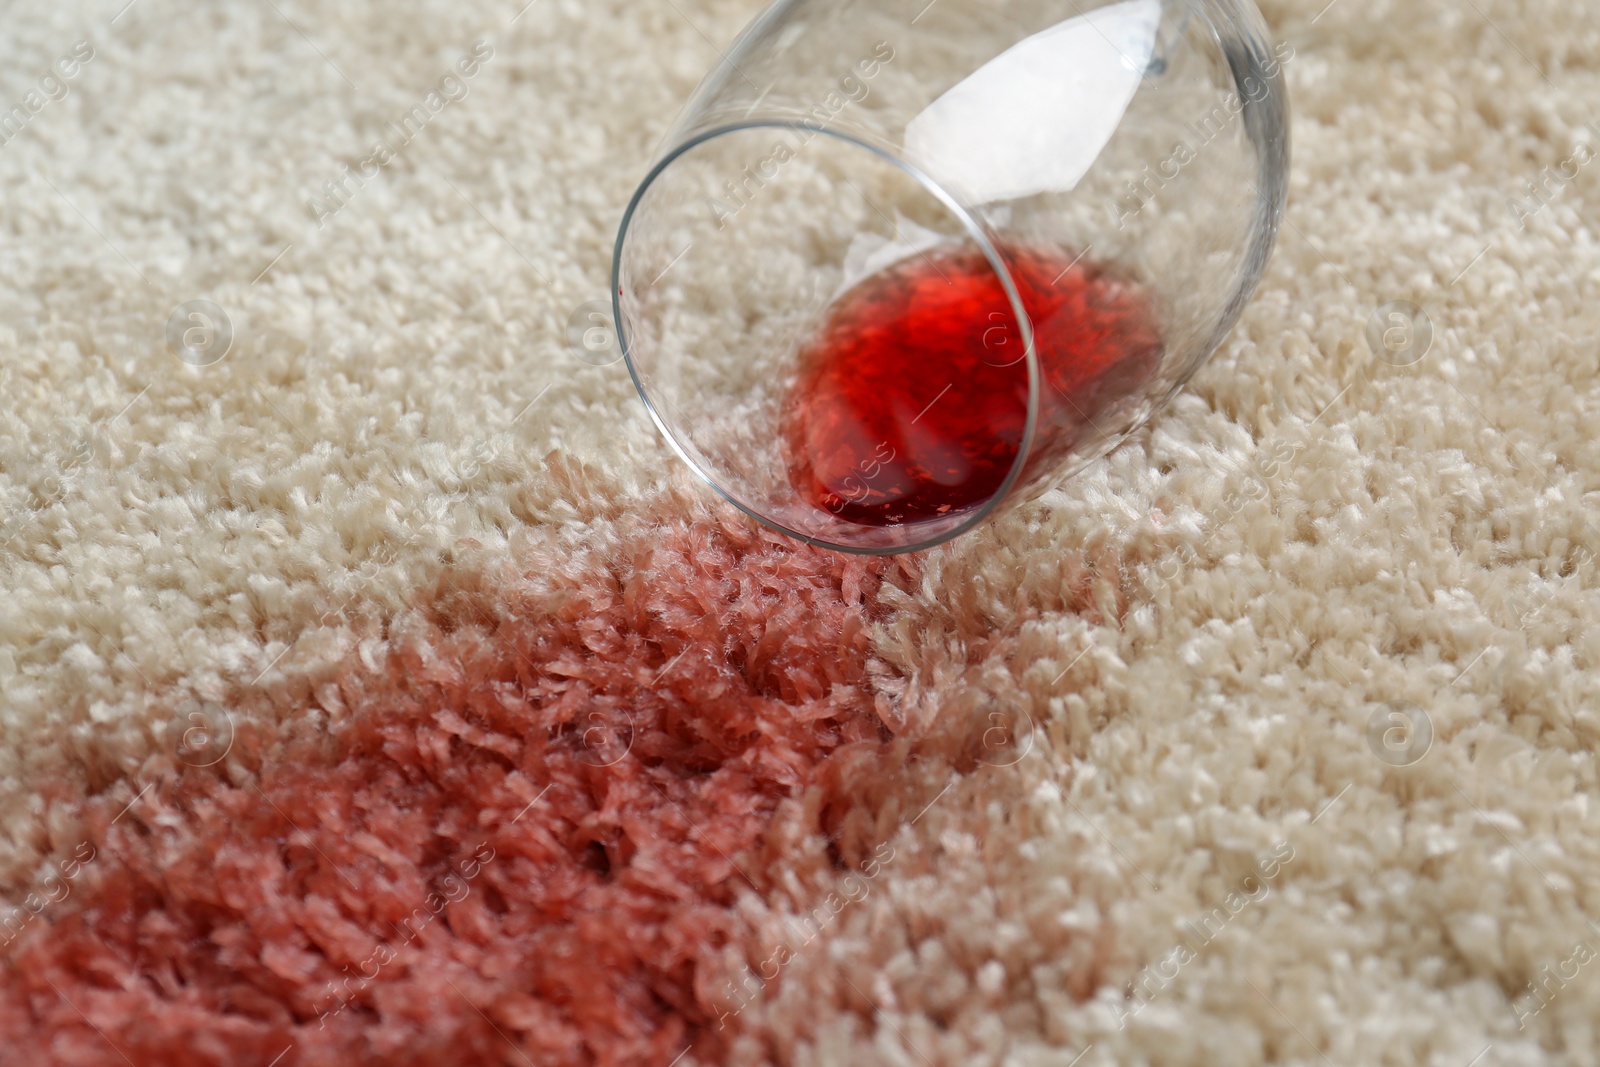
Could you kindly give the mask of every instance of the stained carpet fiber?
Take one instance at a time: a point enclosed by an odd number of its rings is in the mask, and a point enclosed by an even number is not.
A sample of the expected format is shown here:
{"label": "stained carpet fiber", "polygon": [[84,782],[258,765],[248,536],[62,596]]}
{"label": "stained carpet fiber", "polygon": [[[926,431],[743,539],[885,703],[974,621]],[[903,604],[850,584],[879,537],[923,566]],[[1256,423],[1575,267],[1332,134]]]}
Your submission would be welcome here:
{"label": "stained carpet fiber", "polygon": [[0,31],[0,108],[13,110],[0,160],[0,1063],[33,1065],[668,1064],[926,1065],[1591,1064],[1600,1059],[1600,810],[1596,806],[1600,295],[1600,9],[1545,0],[1270,2],[1265,10],[1294,99],[1292,205],[1270,273],[1238,329],[1178,402],[1122,449],[1049,495],[973,535],[920,556],[870,562],[818,553],[756,530],[688,482],[650,427],[620,366],[587,366],[565,340],[571,310],[607,293],[610,243],[621,209],[679,103],[757,7],[748,0],[182,4],[115,1],[11,7]]}

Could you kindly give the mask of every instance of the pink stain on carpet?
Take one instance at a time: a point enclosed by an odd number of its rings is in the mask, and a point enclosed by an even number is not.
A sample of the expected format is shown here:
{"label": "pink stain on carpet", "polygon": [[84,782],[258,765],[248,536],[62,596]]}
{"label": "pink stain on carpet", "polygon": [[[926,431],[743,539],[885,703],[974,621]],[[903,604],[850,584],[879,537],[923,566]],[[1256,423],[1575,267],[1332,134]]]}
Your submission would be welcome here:
{"label": "pink stain on carpet", "polygon": [[845,745],[879,746],[888,735],[867,682],[868,635],[877,589],[892,566],[809,551],[745,529],[675,528],[634,537],[635,547],[585,566],[554,555],[521,563],[522,578],[494,594],[453,592],[387,634],[387,660],[353,655],[337,685],[318,694],[336,727],[261,756],[254,778],[194,769],[160,780],[118,818],[133,788],[85,803],[92,857],[75,870],[73,895],[41,912],[6,951],[0,978],[0,1061],[33,1064],[237,1065],[667,1064],[692,1043],[701,1061],[720,1058],[713,989],[725,984],[718,953],[741,932],[732,905],[739,893],[762,889],[759,841],[779,803],[829,779],[822,768]]}

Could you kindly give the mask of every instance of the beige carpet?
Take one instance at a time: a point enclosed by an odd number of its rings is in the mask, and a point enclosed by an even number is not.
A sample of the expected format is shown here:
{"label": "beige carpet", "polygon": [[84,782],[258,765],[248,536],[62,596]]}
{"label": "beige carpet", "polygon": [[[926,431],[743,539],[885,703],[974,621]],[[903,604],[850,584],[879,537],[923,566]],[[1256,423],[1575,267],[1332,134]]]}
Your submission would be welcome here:
{"label": "beige carpet", "polygon": [[[913,560],[848,564],[757,533],[690,484],[652,430],[621,366],[589,367],[566,344],[568,315],[605,292],[619,212],[678,106],[758,5],[697,0],[352,3],[112,1],[12,8],[0,37],[0,109],[17,105],[0,151],[0,884],[2,1064],[660,1063],[914,1065],[1592,1064],[1600,1060],[1600,821],[1596,793],[1600,449],[1600,8],[1541,0],[1271,2],[1264,14],[1290,47],[1294,161],[1289,218],[1264,285],[1233,336],[1169,411],[1103,463],[997,524]],[[594,775],[631,757],[578,759],[570,777],[528,738],[571,734],[599,704],[630,717],[628,739],[676,737],[703,707],[728,716],[724,740],[654,748],[637,810]],[[167,344],[173,309],[195,299],[222,307],[234,337],[220,362],[188,367]],[[376,161],[370,146],[421,102],[428,117]],[[417,941],[375,931],[425,907],[430,924]],[[217,354],[204,319],[180,319],[198,356]]]}

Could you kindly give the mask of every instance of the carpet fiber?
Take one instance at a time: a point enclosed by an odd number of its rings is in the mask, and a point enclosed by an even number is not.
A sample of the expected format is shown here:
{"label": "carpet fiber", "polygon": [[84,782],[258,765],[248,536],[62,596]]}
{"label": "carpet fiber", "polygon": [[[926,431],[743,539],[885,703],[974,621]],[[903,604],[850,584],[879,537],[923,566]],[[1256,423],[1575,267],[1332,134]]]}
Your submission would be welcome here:
{"label": "carpet fiber", "polygon": [[113,0],[15,10],[0,39],[0,220],[0,1065],[931,1065],[1593,1064],[1600,1056],[1600,813],[1597,774],[1600,361],[1600,9],[1545,0],[1269,2],[1264,8],[1292,90],[1294,157],[1289,218],[1262,289],[1231,338],[1174,405],[1106,461],[998,522],[933,552],[872,561],[820,553],[755,528],[693,483],[657,438],[620,365],[589,366],[566,340],[569,315],[608,290],[610,244],[623,206],[679,105],[757,7],[748,0],[180,4]]}

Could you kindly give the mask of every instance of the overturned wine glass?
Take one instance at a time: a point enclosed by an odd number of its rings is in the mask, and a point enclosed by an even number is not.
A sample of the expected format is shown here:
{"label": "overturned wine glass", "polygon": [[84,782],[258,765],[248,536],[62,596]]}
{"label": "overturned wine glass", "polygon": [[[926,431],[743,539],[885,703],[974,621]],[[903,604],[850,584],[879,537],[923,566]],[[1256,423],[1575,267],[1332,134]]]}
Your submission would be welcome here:
{"label": "overturned wine glass", "polygon": [[782,0],[757,17],[694,94],[626,211],[616,243],[612,291],[618,339],[641,398],[674,449],[723,496],[755,518],[799,539],[842,551],[891,554],[935,545],[1044,490],[1109,450],[1162,406],[1225,338],[1255,289],[1272,249],[1287,190],[1287,107],[1282,70],[1293,50],[1271,44],[1251,0],[912,0]]}

